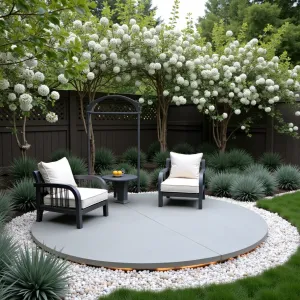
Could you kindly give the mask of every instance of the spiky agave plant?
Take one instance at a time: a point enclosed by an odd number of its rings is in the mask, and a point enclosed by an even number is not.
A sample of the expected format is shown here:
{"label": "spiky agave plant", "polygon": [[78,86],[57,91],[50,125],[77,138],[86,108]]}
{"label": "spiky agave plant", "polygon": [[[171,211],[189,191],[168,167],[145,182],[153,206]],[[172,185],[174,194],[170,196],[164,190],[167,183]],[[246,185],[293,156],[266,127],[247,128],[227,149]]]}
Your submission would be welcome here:
{"label": "spiky agave plant", "polygon": [[3,280],[6,286],[10,286],[8,293],[11,298],[8,299],[23,300],[58,300],[63,298],[67,292],[67,283],[68,279],[67,272],[68,264],[64,261],[55,256],[48,254],[36,248],[32,249],[26,247],[19,252],[19,253],[16,257],[14,262],[4,275]]}

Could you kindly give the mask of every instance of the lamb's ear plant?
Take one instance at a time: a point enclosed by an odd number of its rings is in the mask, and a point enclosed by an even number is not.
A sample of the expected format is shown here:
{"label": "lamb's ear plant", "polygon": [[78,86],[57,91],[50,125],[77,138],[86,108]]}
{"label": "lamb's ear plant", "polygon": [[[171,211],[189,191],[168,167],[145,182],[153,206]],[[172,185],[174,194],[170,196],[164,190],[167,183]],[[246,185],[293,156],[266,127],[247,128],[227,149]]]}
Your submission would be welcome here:
{"label": "lamb's ear plant", "polygon": [[59,300],[66,296],[67,291],[68,277],[67,272],[68,266],[67,262],[53,255],[50,255],[36,248],[32,249],[26,247],[20,250],[14,261],[14,262],[4,275],[3,280],[6,286],[10,286],[8,293],[11,298],[8,299],[23,300]]}

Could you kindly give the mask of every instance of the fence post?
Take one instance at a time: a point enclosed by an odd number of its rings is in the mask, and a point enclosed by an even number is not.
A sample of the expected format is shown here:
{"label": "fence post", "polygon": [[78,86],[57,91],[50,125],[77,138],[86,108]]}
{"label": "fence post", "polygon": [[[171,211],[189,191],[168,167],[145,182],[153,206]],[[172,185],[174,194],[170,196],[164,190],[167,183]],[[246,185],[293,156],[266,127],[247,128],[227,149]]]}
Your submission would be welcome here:
{"label": "fence post", "polygon": [[72,91],[69,91],[69,95],[68,99],[69,105],[69,149],[73,154],[77,154],[78,155],[80,153],[76,153],[79,151],[77,143],[77,117],[78,113],[77,106],[78,108],[76,92]]}

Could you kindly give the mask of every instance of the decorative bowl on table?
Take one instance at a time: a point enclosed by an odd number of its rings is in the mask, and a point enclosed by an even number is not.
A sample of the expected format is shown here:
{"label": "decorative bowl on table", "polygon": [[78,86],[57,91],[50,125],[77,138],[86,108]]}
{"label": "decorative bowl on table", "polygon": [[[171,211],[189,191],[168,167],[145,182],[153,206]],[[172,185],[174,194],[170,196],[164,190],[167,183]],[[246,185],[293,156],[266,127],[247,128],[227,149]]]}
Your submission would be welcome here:
{"label": "decorative bowl on table", "polygon": [[112,173],[113,177],[122,177],[124,174],[125,173],[121,170],[114,170]]}

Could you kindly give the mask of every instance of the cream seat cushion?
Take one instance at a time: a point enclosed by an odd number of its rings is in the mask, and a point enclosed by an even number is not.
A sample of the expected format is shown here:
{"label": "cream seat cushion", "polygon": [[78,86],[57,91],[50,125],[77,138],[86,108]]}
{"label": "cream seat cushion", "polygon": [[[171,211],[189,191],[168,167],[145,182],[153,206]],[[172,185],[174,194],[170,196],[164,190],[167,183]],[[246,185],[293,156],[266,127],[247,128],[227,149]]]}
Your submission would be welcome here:
{"label": "cream seat cushion", "polygon": [[77,185],[75,181],[68,161],[66,157],[63,158],[57,161],[48,163],[42,162],[38,163],[38,169],[42,176],[45,183],[51,183],[64,184],[73,186],[77,187]]}
{"label": "cream seat cushion", "polygon": [[161,191],[164,192],[170,192],[189,193],[199,193],[199,179],[181,178],[170,178],[170,177],[161,183]]}
{"label": "cream seat cushion", "polygon": [[171,165],[170,178],[183,178],[198,179],[199,177],[199,173],[201,160],[203,155],[203,153],[193,154],[185,155],[187,154],[181,154],[173,152],[171,152],[170,155],[171,161]]}
{"label": "cream seat cushion", "polygon": [[[108,192],[106,189],[84,188],[77,188],[81,196],[82,206],[83,209],[90,206],[102,201],[108,199]],[[65,204],[65,200],[62,201],[63,205],[61,205],[59,197],[60,197],[59,192],[56,195],[54,190],[53,199],[53,203],[52,205],[57,206],[64,206]],[[73,194],[70,190],[68,193],[69,201],[69,207],[74,208],[75,208],[75,199]],[[50,195],[46,195],[44,198],[44,204],[47,205],[51,205],[51,200],[51,199]]]}

